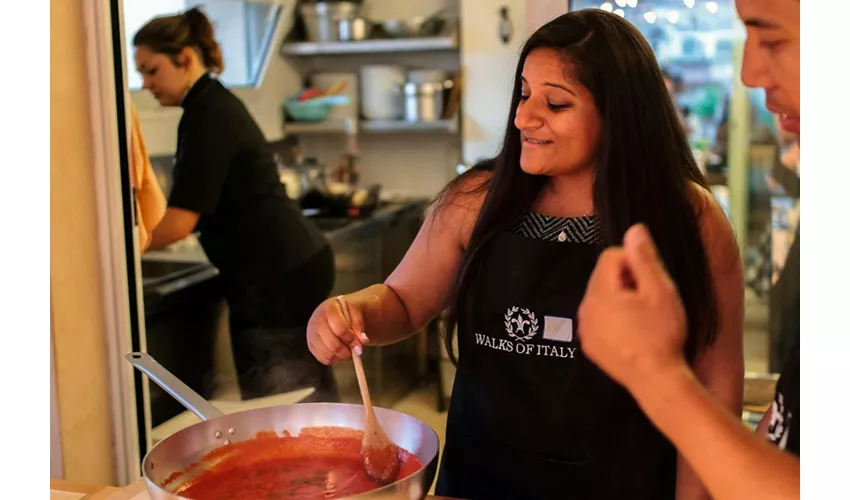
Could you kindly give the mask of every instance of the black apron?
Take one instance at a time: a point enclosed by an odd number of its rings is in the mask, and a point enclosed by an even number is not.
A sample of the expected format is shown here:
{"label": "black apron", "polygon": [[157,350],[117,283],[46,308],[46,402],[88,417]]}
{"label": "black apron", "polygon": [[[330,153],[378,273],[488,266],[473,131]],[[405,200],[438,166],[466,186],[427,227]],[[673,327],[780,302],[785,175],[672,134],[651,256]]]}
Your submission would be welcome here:
{"label": "black apron", "polygon": [[487,250],[472,300],[471,318],[460,310],[458,333],[459,362],[450,403],[445,446],[436,491],[438,495],[468,499],[673,499],[675,495],[676,451],[651,424],[628,393],[583,356],[576,334],[577,310],[600,251],[597,245],[536,239],[505,232],[496,237]]}

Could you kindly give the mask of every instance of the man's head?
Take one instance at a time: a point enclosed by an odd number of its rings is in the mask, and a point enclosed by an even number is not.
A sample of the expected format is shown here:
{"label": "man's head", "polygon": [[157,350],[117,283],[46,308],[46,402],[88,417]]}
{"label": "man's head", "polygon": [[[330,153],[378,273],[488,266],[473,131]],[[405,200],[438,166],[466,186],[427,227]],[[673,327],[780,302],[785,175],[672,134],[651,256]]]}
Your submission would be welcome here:
{"label": "man's head", "polygon": [[782,115],[782,127],[789,131],[799,133],[800,119],[800,0],[736,0],[738,13],[747,28],[747,33],[742,74],[743,82],[749,87],[765,89],[767,97],[767,108]]}

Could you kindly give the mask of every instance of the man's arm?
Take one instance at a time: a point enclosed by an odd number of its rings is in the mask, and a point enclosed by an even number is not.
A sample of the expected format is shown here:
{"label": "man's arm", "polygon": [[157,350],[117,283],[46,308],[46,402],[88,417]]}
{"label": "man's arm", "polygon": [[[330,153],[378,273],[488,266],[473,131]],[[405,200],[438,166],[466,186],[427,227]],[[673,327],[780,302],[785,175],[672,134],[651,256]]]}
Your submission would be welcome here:
{"label": "man's arm", "polygon": [[[717,328],[714,342],[698,354],[693,365],[693,370],[698,380],[715,399],[732,414],[740,417],[743,407],[744,357],[743,353],[744,281],[740,254],[733,229],[722,208],[710,192],[700,187],[694,187],[694,203],[699,216],[701,236],[708,261],[717,307]],[[677,470],[677,500],[710,500],[710,495],[687,460],[680,453]]]}
{"label": "man's arm", "polygon": [[[716,500],[763,498],[778,499],[800,498],[799,459],[772,446],[761,437],[750,432],[737,417],[717,402],[698,381],[683,357],[683,348],[686,338],[686,317],[675,284],[668,275],[646,228],[641,225],[629,229],[624,240],[625,248],[610,247],[600,256],[579,311],[579,335],[584,353],[602,369],[630,391],[646,414],[686,460]],[[636,324],[643,331],[653,331],[653,342],[645,342],[645,336],[635,334]]]}
{"label": "man's arm", "polygon": [[718,500],[764,498],[777,499],[798,499],[800,495],[800,467],[798,458],[775,447],[760,434],[753,434],[731,413],[713,398],[686,366],[682,366],[658,383],[636,391],[635,396],[645,413],[685,458],[714,498]]}

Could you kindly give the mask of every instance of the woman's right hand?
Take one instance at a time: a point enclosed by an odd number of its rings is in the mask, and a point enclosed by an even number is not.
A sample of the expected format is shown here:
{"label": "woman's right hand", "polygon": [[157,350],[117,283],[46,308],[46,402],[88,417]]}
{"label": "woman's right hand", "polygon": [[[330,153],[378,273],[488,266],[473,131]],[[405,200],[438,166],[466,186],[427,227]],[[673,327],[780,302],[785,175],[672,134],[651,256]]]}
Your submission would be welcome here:
{"label": "woman's right hand", "polygon": [[320,304],[311,316],[307,326],[307,339],[308,347],[315,358],[323,364],[329,365],[352,358],[351,350],[355,349],[360,355],[362,351],[362,345],[369,341],[363,330],[364,326],[362,311],[358,305],[350,301],[344,300],[351,318],[351,327],[347,323],[338,298],[332,297]]}

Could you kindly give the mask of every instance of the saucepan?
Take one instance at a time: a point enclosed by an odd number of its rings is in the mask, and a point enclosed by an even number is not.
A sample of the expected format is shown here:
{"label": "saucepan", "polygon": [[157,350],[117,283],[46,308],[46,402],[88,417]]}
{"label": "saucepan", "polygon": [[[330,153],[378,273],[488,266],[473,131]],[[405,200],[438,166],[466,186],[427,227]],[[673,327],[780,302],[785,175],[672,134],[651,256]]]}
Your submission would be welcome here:
{"label": "saucepan", "polygon": [[[147,492],[152,500],[186,499],[179,492],[215,464],[210,462],[209,456],[230,449],[226,447],[257,438],[258,434],[297,435],[303,430],[313,428],[339,428],[356,431],[365,430],[364,406],[360,405],[335,403],[305,403],[248,410],[225,415],[145,353],[130,353],[125,358],[133,365],[199,417],[202,421],[179,431],[156,444],[143,459],[142,470]],[[404,413],[376,407],[375,412],[385,431],[394,442],[421,462],[422,467],[393,483],[345,498],[357,499],[404,500],[421,500],[426,497],[435,477],[439,451],[439,439],[433,429],[423,422]]]}

